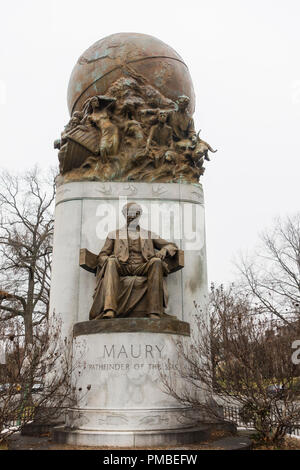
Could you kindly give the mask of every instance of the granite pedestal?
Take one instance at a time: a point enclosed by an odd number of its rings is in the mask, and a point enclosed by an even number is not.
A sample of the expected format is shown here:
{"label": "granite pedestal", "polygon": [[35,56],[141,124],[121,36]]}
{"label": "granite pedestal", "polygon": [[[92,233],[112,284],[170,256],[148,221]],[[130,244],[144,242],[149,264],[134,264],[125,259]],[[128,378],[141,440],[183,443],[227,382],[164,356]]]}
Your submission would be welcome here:
{"label": "granite pedestal", "polygon": [[[190,342],[190,331],[194,332],[196,310],[195,305],[205,306],[207,287],[204,209],[202,185],[163,183],[131,183],[71,182],[57,187],[50,311],[62,320],[62,336],[73,341],[72,357],[74,370],[73,381],[77,396],[77,406],[67,412],[65,427],[56,428],[55,438],[63,442],[86,445],[136,445],[178,444],[196,441],[201,436],[205,438],[208,425],[201,416],[196,417],[191,410],[183,408],[164,391],[161,381],[161,371],[175,370],[178,363],[176,344],[178,340]],[[94,275],[79,268],[79,252],[81,248],[86,248],[95,254],[99,252],[109,231],[125,225],[121,212],[125,202],[136,201],[143,207],[141,226],[159,234],[163,238],[176,242],[185,254],[185,265],[183,269],[166,277],[169,299],[167,310],[168,317],[160,320],[151,320],[144,318],[131,318],[88,321],[95,283]]]}

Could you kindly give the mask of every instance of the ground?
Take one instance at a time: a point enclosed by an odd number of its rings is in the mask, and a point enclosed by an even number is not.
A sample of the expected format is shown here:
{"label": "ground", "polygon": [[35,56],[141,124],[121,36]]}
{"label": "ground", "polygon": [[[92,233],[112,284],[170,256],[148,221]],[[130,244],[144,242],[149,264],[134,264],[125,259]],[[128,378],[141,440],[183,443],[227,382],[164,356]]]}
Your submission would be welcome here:
{"label": "ground", "polygon": [[[121,450],[119,449],[131,450],[132,448],[91,447],[85,446],[76,446],[59,444],[52,442],[49,434],[43,434],[38,437],[24,436],[17,433],[10,437],[8,444],[4,443],[0,444],[0,450],[86,450]],[[230,450],[244,448],[249,449],[249,439],[251,439],[251,432],[246,430],[238,432],[237,436],[232,436],[217,430],[209,441],[196,444],[185,445],[181,447],[177,446],[167,448],[163,447],[155,447],[143,448],[143,450]],[[252,439],[251,450],[300,450],[300,439],[295,438],[288,436],[280,447],[276,446],[267,446],[261,443],[255,443]]]}
{"label": "ground", "polygon": [[[233,436],[227,432],[221,431],[215,431],[209,440],[200,444],[192,444],[180,446],[160,447],[143,447],[142,450],[221,450],[248,449],[251,443],[248,437],[244,432]],[[8,450],[122,450],[132,450],[132,448],[91,447],[85,446],[77,446],[54,443],[51,439],[50,434],[43,434],[38,437],[24,436],[19,433],[17,433],[8,439]],[[4,450],[5,446],[1,449]]]}

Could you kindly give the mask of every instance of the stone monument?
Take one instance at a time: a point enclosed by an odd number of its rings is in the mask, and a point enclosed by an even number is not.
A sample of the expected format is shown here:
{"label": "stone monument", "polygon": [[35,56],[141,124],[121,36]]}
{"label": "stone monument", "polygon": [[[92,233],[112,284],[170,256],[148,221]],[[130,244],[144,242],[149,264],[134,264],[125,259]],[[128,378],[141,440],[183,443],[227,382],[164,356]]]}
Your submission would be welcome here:
{"label": "stone monument", "polygon": [[204,305],[207,288],[205,232],[203,190],[199,180],[204,171],[204,161],[209,159],[208,152],[216,152],[196,132],[193,119],[195,100],[191,78],[185,62],[173,49],[154,37],[135,33],[122,33],[109,36],[97,42],[81,55],[71,74],[68,91],[68,104],[71,118],[55,144],[58,151],[60,174],[57,178],[57,187],[50,309],[62,322],[62,335],[73,341],[72,360],[75,365],[73,377],[77,400],[76,407],[67,411],[65,426],[55,429],[55,439],[72,444],[116,446],[132,446],[181,444],[194,441],[204,436],[208,425],[203,416],[195,416],[193,411],[180,405],[164,391],[161,382],[160,369],[177,367],[176,339],[191,342],[196,304]]}

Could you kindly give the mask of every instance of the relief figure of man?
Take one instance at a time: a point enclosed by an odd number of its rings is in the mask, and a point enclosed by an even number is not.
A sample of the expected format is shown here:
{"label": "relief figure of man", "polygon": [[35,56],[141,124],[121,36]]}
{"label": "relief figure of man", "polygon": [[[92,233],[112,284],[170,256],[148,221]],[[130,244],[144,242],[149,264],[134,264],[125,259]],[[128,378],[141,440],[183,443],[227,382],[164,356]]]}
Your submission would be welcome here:
{"label": "relief figure of man", "polygon": [[97,281],[92,306],[90,312],[90,319],[103,319],[119,317],[128,317],[143,299],[146,306],[145,316],[158,319],[165,315],[164,311],[167,301],[167,295],[164,277],[169,273],[165,260],[168,256],[173,257],[178,249],[176,244],[165,240],[147,230],[140,227],[139,222],[143,210],[139,204],[132,202],[124,206],[122,212],[126,220],[126,226],[109,234],[101,251],[98,256]]}
{"label": "relief figure of man", "polygon": [[187,110],[190,100],[188,96],[182,95],[176,100],[177,109],[170,114],[169,123],[173,130],[173,138],[175,142],[186,139],[190,139],[192,144],[196,144],[197,137],[196,135],[193,118],[188,114]]}

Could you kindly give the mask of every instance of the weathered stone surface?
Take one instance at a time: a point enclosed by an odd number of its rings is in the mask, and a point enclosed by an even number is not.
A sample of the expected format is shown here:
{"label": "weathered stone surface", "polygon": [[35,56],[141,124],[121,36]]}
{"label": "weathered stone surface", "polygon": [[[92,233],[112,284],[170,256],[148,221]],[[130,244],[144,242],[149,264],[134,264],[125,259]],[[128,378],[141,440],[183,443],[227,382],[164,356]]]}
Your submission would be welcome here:
{"label": "weathered stone surface", "polygon": [[155,183],[133,182],[128,183],[116,182],[111,182],[101,183],[97,181],[76,181],[65,183],[58,176],[57,183],[56,206],[64,202],[81,199],[85,200],[110,201],[117,201],[120,199],[124,200],[127,198],[134,201],[149,201],[161,204],[165,202],[175,202],[179,201],[185,203],[204,204],[204,197],[202,184],[188,184],[182,183],[178,184],[170,183]]}
{"label": "weathered stone surface", "polygon": [[[8,439],[8,446],[9,450],[64,450],[63,445],[67,445],[78,446],[78,449],[86,448],[82,446],[89,446],[100,449],[107,448],[111,449],[123,447],[126,449],[142,449],[146,447],[150,452],[158,448],[162,450],[169,451],[171,446],[171,451],[190,451],[194,452],[197,450],[250,450],[252,446],[252,442],[248,435],[239,434],[235,435],[236,430],[234,425],[229,423],[206,423],[193,428],[186,428],[179,431],[170,431],[126,432],[121,433],[98,431],[89,431],[71,430],[61,426],[54,429],[52,434],[52,438],[46,437],[41,437],[42,429],[36,435],[28,434],[20,436],[15,434]],[[217,430],[221,434],[227,436],[217,439],[214,436]]]}
{"label": "weathered stone surface", "polygon": [[198,425],[200,426],[171,430],[135,431],[121,432],[73,430],[68,430],[61,427],[54,430],[54,438],[57,442],[62,443],[76,445],[98,446],[119,447],[129,446],[133,448],[139,448],[155,446],[169,446],[189,444],[197,442],[202,442],[208,439],[210,435],[211,426],[207,425]]}

